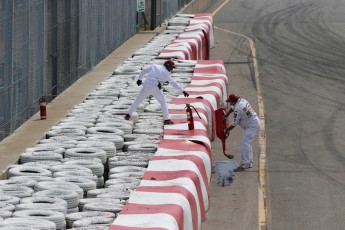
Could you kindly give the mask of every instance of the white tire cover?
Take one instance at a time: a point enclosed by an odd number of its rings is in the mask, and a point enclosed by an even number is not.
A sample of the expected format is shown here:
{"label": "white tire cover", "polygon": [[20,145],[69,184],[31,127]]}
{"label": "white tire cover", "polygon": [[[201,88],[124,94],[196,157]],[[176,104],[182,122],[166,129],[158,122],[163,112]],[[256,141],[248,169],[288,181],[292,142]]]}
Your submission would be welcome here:
{"label": "white tire cover", "polygon": [[52,177],[52,173],[49,170],[37,167],[31,166],[19,166],[17,167],[9,168],[8,173],[9,178],[13,177],[14,176],[45,176]]}
{"label": "white tire cover", "polygon": [[66,158],[72,157],[91,158],[99,158],[104,165],[106,163],[107,155],[105,151],[101,149],[97,148],[74,148],[66,150],[65,155]]}
{"label": "white tire cover", "polygon": [[48,210],[19,210],[21,211],[16,211],[13,213],[13,217],[19,217],[17,218],[28,217],[35,217],[41,220],[46,220],[51,221],[55,223],[57,229],[63,229],[66,227],[66,223],[64,214],[60,212],[56,211]]}
{"label": "white tire cover", "polygon": [[0,203],[4,202],[5,203],[14,205],[19,204],[19,203],[21,199],[19,197],[7,195],[0,195]]}
{"label": "white tire cover", "polygon": [[87,212],[83,212],[71,213],[66,215],[67,227],[72,227],[73,222],[86,218],[93,217],[102,217],[115,219],[115,214],[111,212],[105,212],[93,211],[89,211]]}
{"label": "white tire cover", "polygon": [[50,190],[54,189],[61,190],[68,190],[77,192],[80,198],[83,198],[83,190],[77,185],[73,183],[69,182],[50,181],[42,181],[44,182],[39,182],[35,185],[34,190],[37,191]]}
{"label": "white tire cover", "polygon": [[29,197],[21,199],[20,202],[22,204],[30,203],[34,204],[39,203],[57,205],[61,205],[67,208],[67,204],[66,200],[57,197],[53,197],[37,196],[32,196],[34,197]]}
{"label": "white tire cover", "polygon": [[72,226],[75,227],[86,227],[94,225],[102,225],[109,226],[113,223],[114,219],[113,218],[99,217],[88,217],[90,218],[86,218],[79,220],[75,221]]}
{"label": "white tire cover", "polygon": [[51,189],[49,190],[45,190],[36,192],[32,195],[35,197],[43,196],[44,197],[53,197],[60,198],[66,201],[67,203],[67,208],[69,209],[74,208],[78,206],[79,199],[79,195],[76,191],[63,189]]}
{"label": "white tire cover", "polygon": [[[0,216],[2,219],[6,219],[12,217],[12,211],[0,210]],[[1,224],[1,220],[0,222]]]}
{"label": "white tire cover", "polygon": [[[36,181],[32,179],[23,178],[19,177],[12,177],[7,180],[0,180],[0,187],[4,185],[19,185],[31,188],[33,188],[37,182],[38,181]],[[0,200],[1,202],[1,198],[0,196]]]}
{"label": "white tire cover", "polygon": [[35,191],[31,188],[25,186],[17,185],[5,185],[0,187],[0,195],[4,195],[15,196],[21,198],[27,197],[31,196],[34,192]]}
{"label": "white tire cover", "polygon": [[30,217],[24,218],[16,218],[12,217],[14,218],[9,218],[2,221],[0,224],[1,227],[14,227],[16,226],[25,227],[29,226],[35,229],[46,230],[56,230],[56,224],[53,222],[48,220],[40,219],[40,221],[36,221],[39,219]]}
{"label": "white tire cover", "polygon": [[92,170],[86,167],[78,165],[64,164],[60,164],[58,165],[52,166],[50,169],[51,172],[53,173],[61,171],[75,171],[79,172],[92,174]]}
{"label": "white tire cover", "polygon": [[42,203],[20,203],[22,204],[17,204],[15,208],[16,211],[25,210],[50,210],[60,212],[64,214],[64,215],[67,214],[67,207],[62,204],[58,204]]}

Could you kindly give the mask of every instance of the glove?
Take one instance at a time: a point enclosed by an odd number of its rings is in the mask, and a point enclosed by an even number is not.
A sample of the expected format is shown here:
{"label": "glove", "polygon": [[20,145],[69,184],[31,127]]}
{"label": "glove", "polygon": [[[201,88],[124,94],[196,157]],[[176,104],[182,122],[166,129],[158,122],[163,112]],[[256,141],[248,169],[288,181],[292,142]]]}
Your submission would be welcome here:
{"label": "glove", "polygon": [[137,80],[137,82],[136,82],[139,87],[142,83],[142,81],[141,80]]}
{"label": "glove", "polygon": [[184,97],[189,97],[189,94],[185,91],[183,91]]}

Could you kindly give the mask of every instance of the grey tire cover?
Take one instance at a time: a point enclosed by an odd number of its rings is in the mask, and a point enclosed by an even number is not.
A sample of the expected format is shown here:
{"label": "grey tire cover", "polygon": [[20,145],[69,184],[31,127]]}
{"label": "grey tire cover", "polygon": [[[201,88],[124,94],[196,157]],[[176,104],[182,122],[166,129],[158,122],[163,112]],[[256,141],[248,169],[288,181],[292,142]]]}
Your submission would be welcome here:
{"label": "grey tire cover", "polygon": [[26,218],[19,217],[21,218],[15,217],[12,218],[9,218],[4,220],[0,223],[0,227],[14,227],[16,226],[25,228],[29,226],[35,229],[44,230],[56,230],[56,225],[54,222],[47,220],[30,217]]}
{"label": "grey tire cover", "polygon": [[19,197],[8,195],[0,195],[0,203],[3,202],[9,204],[15,205],[19,203],[21,199]]}
{"label": "grey tire cover", "polygon": [[102,225],[109,226],[113,223],[114,219],[113,218],[99,217],[88,217],[90,218],[86,218],[79,220],[75,221],[72,226],[75,227],[86,227],[94,225]]}
{"label": "grey tire cover", "polygon": [[43,196],[44,197],[55,197],[60,198],[66,201],[67,203],[67,208],[69,209],[77,207],[79,202],[79,194],[75,191],[71,190],[59,189],[52,189],[48,190],[45,190],[37,192],[36,192],[32,195],[35,197]]}
{"label": "grey tire cover", "polygon": [[37,196],[32,196],[34,197],[29,197],[21,199],[20,202],[22,204],[27,204],[25,203],[32,204],[39,204],[41,203],[46,204],[61,205],[67,208],[67,204],[66,200],[57,197],[53,197]]}
{"label": "grey tire cover", "polygon": [[78,220],[85,219],[83,218],[95,217],[99,217],[110,218],[115,219],[115,214],[111,212],[106,212],[92,211],[88,211],[86,212],[80,212],[68,214],[66,216],[67,227],[72,227],[73,223],[74,222]]}
{"label": "grey tire cover", "polygon": [[38,167],[32,166],[25,166],[21,165],[19,166],[10,168],[8,171],[9,178],[15,176],[45,176],[52,177],[52,173],[49,170]]}
{"label": "grey tire cover", "polygon": [[22,204],[17,204],[15,208],[15,211],[26,210],[50,210],[60,212],[64,214],[64,215],[67,214],[67,208],[65,205],[61,204],[40,203],[39,203],[20,203]]}
{"label": "grey tire cover", "polygon": [[15,196],[21,198],[27,197],[31,196],[34,192],[35,191],[31,188],[25,186],[17,185],[5,185],[0,187],[0,195],[4,195]]}
{"label": "grey tire cover", "polygon": [[76,184],[71,182],[57,181],[42,181],[44,182],[39,182],[35,185],[34,190],[36,191],[40,191],[52,189],[62,189],[75,191],[79,194],[82,199],[83,195],[83,190]]}
{"label": "grey tire cover", "polygon": [[36,217],[39,219],[51,221],[55,223],[57,229],[64,229],[66,226],[65,215],[62,213],[57,211],[47,210],[19,210],[21,211],[16,211],[13,213],[13,217]]}
{"label": "grey tire cover", "polygon": [[105,164],[107,159],[107,155],[105,151],[101,149],[97,148],[72,148],[67,150],[66,149],[65,156],[67,158],[72,157],[91,158],[96,158],[100,159],[103,164]]}

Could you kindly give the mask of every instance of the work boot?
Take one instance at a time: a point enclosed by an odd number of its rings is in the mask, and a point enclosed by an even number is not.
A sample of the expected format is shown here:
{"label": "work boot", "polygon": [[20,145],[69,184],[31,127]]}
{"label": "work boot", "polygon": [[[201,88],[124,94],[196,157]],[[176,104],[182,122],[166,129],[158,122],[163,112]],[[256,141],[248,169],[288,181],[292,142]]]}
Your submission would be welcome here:
{"label": "work boot", "polygon": [[169,119],[168,119],[169,120],[164,120],[164,125],[171,125],[175,123],[171,120]]}
{"label": "work boot", "polygon": [[124,117],[125,120],[129,120],[130,119],[130,115],[128,114],[127,113]]}
{"label": "work boot", "polygon": [[253,167],[253,162],[248,163],[250,164],[243,164],[234,170],[235,171],[244,171],[245,170]]}

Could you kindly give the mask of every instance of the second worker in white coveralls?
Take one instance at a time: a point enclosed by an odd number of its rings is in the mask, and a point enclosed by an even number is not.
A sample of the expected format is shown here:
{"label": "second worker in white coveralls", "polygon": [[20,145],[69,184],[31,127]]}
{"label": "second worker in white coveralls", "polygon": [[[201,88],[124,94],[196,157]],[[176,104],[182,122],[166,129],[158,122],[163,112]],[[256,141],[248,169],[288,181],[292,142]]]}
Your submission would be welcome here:
{"label": "second worker in white coveralls", "polygon": [[227,100],[233,108],[232,108],[226,113],[224,117],[225,119],[229,116],[231,112],[234,112],[233,119],[231,123],[230,127],[225,129],[225,133],[228,135],[233,128],[238,125],[244,129],[244,135],[242,140],[241,151],[241,164],[239,169],[247,169],[253,167],[253,159],[252,142],[256,135],[258,127],[259,127],[260,123],[259,119],[256,113],[251,106],[248,101],[244,99],[239,97],[235,94],[231,94]]}
{"label": "second worker in white coveralls", "polygon": [[175,66],[174,62],[170,60],[166,60],[163,65],[154,64],[149,67],[143,69],[139,76],[137,83],[139,87],[142,83],[143,78],[147,75],[142,88],[134,101],[131,106],[128,110],[126,115],[124,119],[129,120],[132,114],[136,109],[141,102],[147,97],[151,95],[155,97],[158,102],[160,103],[164,121],[164,125],[175,124],[169,118],[168,107],[164,96],[162,90],[162,85],[167,82],[171,84],[175,88],[180,91],[182,91],[185,97],[187,97],[190,95],[172,78],[171,73]]}

